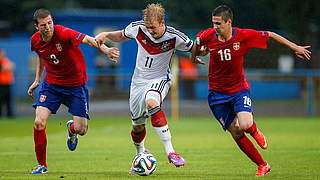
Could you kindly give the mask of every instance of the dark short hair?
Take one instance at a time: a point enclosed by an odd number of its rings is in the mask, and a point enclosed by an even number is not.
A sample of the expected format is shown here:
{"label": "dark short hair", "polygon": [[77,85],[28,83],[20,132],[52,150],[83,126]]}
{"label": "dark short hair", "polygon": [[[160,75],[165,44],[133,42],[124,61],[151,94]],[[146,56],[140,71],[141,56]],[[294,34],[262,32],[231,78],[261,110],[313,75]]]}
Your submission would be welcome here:
{"label": "dark short hair", "polygon": [[37,24],[38,24],[38,19],[45,18],[49,16],[50,15],[51,17],[51,12],[48,10],[43,8],[39,8],[41,9],[38,9],[34,12],[33,17],[34,23]]}
{"label": "dark short hair", "polygon": [[213,10],[212,16],[221,16],[222,18],[222,20],[227,21],[229,19],[231,19],[233,22],[233,13],[231,9],[232,8],[230,8],[226,5],[221,5],[219,6]]}

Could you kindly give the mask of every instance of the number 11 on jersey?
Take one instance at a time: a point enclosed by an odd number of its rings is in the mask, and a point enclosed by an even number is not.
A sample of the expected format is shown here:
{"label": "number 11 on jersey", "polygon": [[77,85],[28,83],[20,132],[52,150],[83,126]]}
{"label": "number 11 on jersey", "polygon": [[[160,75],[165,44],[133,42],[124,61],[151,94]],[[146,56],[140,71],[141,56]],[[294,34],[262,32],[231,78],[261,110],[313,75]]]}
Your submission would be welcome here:
{"label": "number 11 on jersey", "polygon": [[146,60],[145,67],[151,68],[152,62],[153,62],[153,58],[147,57]]}

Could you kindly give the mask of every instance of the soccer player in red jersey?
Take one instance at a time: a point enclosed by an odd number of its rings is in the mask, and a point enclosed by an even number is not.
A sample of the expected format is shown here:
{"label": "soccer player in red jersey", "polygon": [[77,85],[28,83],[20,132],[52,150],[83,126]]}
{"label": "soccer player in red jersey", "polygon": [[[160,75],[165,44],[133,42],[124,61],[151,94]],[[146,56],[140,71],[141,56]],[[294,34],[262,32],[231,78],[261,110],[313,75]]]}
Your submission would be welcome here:
{"label": "soccer player in red jersey", "polygon": [[266,48],[268,39],[270,38],[281,44],[286,46],[292,50],[299,58],[310,60],[311,52],[307,49],[311,46],[300,46],[273,32],[265,31],[258,31],[250,29],[243,29],[232,27],[233,15],[233,11],[227,6],[223,5],[216,8],[212,15],[213,28],[209,28],[198,33],[196,42],[192,50],[192,61],[198,64],[205,64],[198,56],[204,55],[210,52],[209,73],[208,72],[209,86],[209,90],[208,101],[210,108],[218,122],[222,125],[223,129],[229,131],[241,150],[258,166],[258,170],[255,176],[263,176],[270,171],[271,167],[262,157],[251,141],[247,138],[246,133],[251,135],[262,149],[266,149],[268,145],[266,138],[258,128],[253,120],[252,107],[249,91],[249,84],[246,79],[243,66],[244,57],[250,48]]}
{"label": "soccer player in red jersey", "polygon": [[85,61],[82,53],[78,46],[82,43],[84,43],[99,49],[109,57],[109,59],[116,62],[119,56],[119,50],[116,48],[109,48],[104,45],[99,46],[93,37],[81,33],[66,27],[59,25],[54,25],[50,11],[43,9],[37,9],[34,14],[34,24],[38,32],[34,33],[31,38],[31,49],[37,53],[39,57],[37,63],[35,80],[28,89],[28,95],[34,98],[34,91],[40,84],[41,79],[45,67],[46,71],[45,79],[41,84],[41,88],[39,92],[39,97],[34,105],[36,109],[36,115],[34,123],[34,136],[35,150],[38,164],[32,172],[32,174],[43,174],[48,172],[46,157],[46,126],[49,116],[56,113],[61,104],[65,104],[69,108],[69,112],[73,115],[73,119],[67,122],[68,134],[67,145],[70,151],[75,151],[78,141],[78,135],[85,135],[88,129],[87,119],[89,119],[88,110],[88,91],[86,87],[87,78]]}

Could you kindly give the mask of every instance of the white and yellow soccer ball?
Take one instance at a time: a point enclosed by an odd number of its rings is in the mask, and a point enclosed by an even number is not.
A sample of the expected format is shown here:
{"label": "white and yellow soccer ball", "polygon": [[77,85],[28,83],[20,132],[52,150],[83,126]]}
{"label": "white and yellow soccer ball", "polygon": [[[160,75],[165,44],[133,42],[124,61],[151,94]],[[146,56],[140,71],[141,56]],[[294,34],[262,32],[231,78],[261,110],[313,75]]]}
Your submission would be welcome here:
{"label": "white and yellow soccer ball", "polygon": [[156,170],[157,165],[157,161],[156,158],[150,153],[144,152],[142,153],[138,153],[134,158],[132,162],[131,171],[131,173],[136,174],[142,176],[147,176],[153,174]]}

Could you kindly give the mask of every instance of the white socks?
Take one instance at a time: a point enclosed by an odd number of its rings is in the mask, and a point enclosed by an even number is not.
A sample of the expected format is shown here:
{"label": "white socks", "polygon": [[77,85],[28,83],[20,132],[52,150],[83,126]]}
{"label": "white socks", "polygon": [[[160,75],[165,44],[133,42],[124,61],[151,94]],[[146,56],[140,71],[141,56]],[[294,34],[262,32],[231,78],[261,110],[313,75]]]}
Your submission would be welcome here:
{"label": "white socks", "polygon": [[172,152],[175,152],[172,145],[171,140],[171,135],[170,131],[168,127],[168,125],[166,125],[162,127],[154,127],[155,130],[159,136],[164,145],[167,155]]}
{"label": "white socks", "polygon": [[141,153],[145,151],[144,141],[146,140],[144,139],[139,143],[133,142],[134,145],[137,151],[137,155],[139,153]]}

